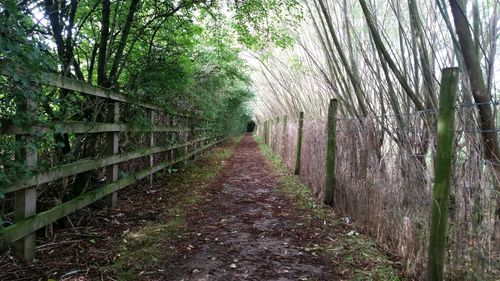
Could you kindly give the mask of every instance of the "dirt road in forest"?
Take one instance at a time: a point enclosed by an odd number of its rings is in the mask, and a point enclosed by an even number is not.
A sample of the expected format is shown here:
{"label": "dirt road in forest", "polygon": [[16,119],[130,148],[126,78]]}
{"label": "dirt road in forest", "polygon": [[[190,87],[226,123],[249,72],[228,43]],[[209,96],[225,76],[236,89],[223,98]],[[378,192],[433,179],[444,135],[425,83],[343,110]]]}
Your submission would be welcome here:
{"label": "dirt road in forest", "polygon": [[163,275],[163,280],[336,280],[333,265],[329,266],[327,260],[306,248],[315,242],[313,236],[304,225],[293,204],[283,193],[277,192],[277,179],[272,174],[254,139],[247,134],[242,140],[231,157],[226,162],[223,171],[211,186],[212,192],[192,215],[187,226],[193,232],[181,239],[169,242],[164,246],[175,253]]}
{"label": "dirt road in forest", "polygon": [[286,168],[272,158],[272,153],[265,148],[261,151],[252,136],[247,135],[237,144],[239,138],[235,138],[207,153],[174,175],[159,177],[154,186],[140,185],[120,191],[120,207],[109,210],[96,206],[82,210],[78,216],[73,217],[74,227],[53,229],[52,235],[38,236],[37,259],[32,263],[19,262],[7,252],[0,254],[0,280],[59,280],[64,281],[85,280],[183,281],[278,280],[410,280],[401,276],[401,265],[376,243],[351,223],[347,223],[330,209],[316,203],[309,191],[297,178],[286,173]]}

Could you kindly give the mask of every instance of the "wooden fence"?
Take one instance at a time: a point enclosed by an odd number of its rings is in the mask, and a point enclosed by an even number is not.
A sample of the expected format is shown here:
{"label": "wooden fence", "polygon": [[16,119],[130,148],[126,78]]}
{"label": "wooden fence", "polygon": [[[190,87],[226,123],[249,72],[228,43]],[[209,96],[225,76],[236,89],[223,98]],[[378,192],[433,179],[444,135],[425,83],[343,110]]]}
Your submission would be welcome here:
{"label": "wooden fence", "polygon": [[[27,168],[36,168],[38,159],[37,150],[32,144],[35,136],[53,133],[89,134],[106,133],[106,156],[82,159],[66,164],[53,167],[27,178],[21,179],[12,185],[0,187],[2,194],[15,193],[14,219],[15,223],[7,227],[0,227],[0,249],[14,241],[15,255],[31,261],[35,254],[35,231],[99,200],[105,198],[110,207],[117,205],[117,191],[148,177],[152,183],[153,174],[178,163],[183,163],[222,140],[221,136],[217,136],[209,127],[211,121],[203,120],[201,125],[187,125],[201,120],[185,115],[171,115],[171,125],[154,124],[155,114],[159,113],[164,114],[164,110],[156,105],[132,99],[124,95],[80,81],[66,78],[54,74],[44,73],[37,83],[103,99],[109,106],[108,123],[70,121],[66,122],[52,122],[48,125],[35,125],[21,128],[14,126],[10,120],[1,120],[0,135],[15,136],[24,140],[22,152],[17,155],[16,160],[25,164]],[[37,213],[37,187],[56,180],[96,169],[105,169],[106,181],[105,185],[96,189],[82,194],[70,200],[45,211]],[[147,129],[119,122],[120,106],[136,106],[144,108],[154,125]],[[119,133],[138,131],[148,134],[147,146],[128,152],[119,152]],[[119,164],[142,157],[149,157],[148,168],[130,175],[119,177]],[[156,144],[155,133],[170,133],[175,137],[174,144]],[[23,110],[35,112],[36,104],[27,99],[23,105]],[[6,64],[0,60],[0,73],[5,76],[15,76],[7,70]],[[155,155],[161,153],[170,153],[166,161],[155,163]]]}

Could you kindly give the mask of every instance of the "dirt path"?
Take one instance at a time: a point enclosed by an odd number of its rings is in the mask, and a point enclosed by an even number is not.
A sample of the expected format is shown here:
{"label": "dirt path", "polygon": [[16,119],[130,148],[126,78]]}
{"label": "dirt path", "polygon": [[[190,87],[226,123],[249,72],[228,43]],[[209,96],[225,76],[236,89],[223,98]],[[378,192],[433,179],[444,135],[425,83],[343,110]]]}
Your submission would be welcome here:
{"label": "dirt path", "polygon": [[276,192],[277,182],[252,136],[246,135],[225,164],[223,171],[211,188],[211,193],[189,219],[187,227],[193,231],[179,240],[168,242],[165,247],[175,253],[171,263],[165,269],[163,279],[168,280],[333,280],[338,279],[333,271],[332,265],[328,265],[326,260],[308,249],[304,250],[306,246],[314,241],[301,220],[293,204],[282,193]]}
{"label": "dirt path", "polygon": [[215,148],[174,174],[159,175],[153,187],[141,184],[121,191],[119,208],[108,210],[97,205],[84,209],[71,217],[74,228],[54,228],[51,233],[38,233],[37,259],[31,264],[14,259],[8,250],[0,254],[0,280],[59,280],[63,281],[118,280],[150,281],[229,280],[408,280],[401,277],[401,265],[352,223],[346,223],[330,209],[316,203],[309,192],[309,188],[288,172],[265,146],[261,151],[253,138],[247,134],[238,144],[239,138],[235,138]]}

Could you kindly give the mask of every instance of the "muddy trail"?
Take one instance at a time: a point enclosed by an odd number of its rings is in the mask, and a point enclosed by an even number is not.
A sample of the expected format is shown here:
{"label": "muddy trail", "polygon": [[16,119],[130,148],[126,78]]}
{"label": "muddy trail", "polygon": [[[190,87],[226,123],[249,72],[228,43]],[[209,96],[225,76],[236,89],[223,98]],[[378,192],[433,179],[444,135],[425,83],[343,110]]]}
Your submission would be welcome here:
{"label": "muddy trail", "polygon": [[256,142],[250,135],[243,138],[232,156],[226,161],[222,172],[211,186],[212,192],[204,200],[188,221],[188,228],[195,231],[183,239],[172,241],[168,247],[175,252],[163,276],[165,280],[336,280],[337,276],[328,261],[305,247],[318,242],[307,229],[290,200],[282,193],[276,191],[278,184]]}

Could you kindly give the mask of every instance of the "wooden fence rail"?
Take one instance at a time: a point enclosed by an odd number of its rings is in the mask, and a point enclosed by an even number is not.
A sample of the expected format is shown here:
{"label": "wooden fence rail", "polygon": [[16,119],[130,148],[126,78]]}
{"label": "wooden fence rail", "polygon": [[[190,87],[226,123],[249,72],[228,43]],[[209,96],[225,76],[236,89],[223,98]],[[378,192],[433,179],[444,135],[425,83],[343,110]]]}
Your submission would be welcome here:
{"label": "wooden fence rail", "polygon": [[0,134],[22,135],[35,134],[64,133],[76,133],[80,134],[114,132],[177,132],[200,131],[205,131],[209,129],[205,128],[174,127],[170,126],[155,126],[151,129],[146,129],[134,125],[119,123],[93,123],[74,121],[55,121],[45,126],[41,125],[37,125],[26,128],[20,128],[15,126],[8,120],[1,120]]}
{"label": "wooden fence rail", "polygon": [[[107,142],[105,156],[79,160],[66,164],[53,167],[27,178],[20,179],[12,185],[0,187],[0,191],[4,194],[15,193],[14,224],[7,227],[0,227],[0,248],[15,241],[15,254],[27,260],[33,259],[35,251],[35,231],[101,199],[108,198],[108,205],[112,206],[116,205],[116,191],[131,185],[148,176],[152,185],[152,175],[177,163],[183,163],[222,140],[209,126],[211,121],[198,119],[188,115],[169,115],[171,120],[166,125],[154,124],[156,114],[163,112],[162,108],[152,104],[136,100],[121,94],[86,83],[52,74],[44,73],[36,83],[106,99],[109,103],[107,123],[68,121],[37,123],[31,126],[20,128],[15,126],[11,120],[0,120],[0,135],[15,135],[16,139],[23,140],[23,151],[16,156],[16,160],[31,168],[35,168],[38,158],[32,142],[35,135],[58,133],[84,134],[105,133]],[[106,184],[100,188],[82,194],[68,201],[40,213],[36,213],[36,190],[38,186],[55,181],[55,180],[106,167]],[[119,122],[120,107],[127,104],[144,108],[153,125],[149,129]],[[120,132],[145,132],[148,138],[145,146],[130,152],[119,152],[119,136]],[[122,178],[118,176],[118,164],[148,156],[147,168]],[[155,137],[155,133],[171,133],[172,137],[166,139],[174,144],[159,144]],[[0,59],[0,75],[15,77],[8,65]],[[155,154],[168,152],[168,160],[155,164]],[[37,105],[27,99],[22,110],[34,112]],[[186,120],[203,122],[195,127],[186,125]],[[37,119],[36,115],[32,118]]]}

